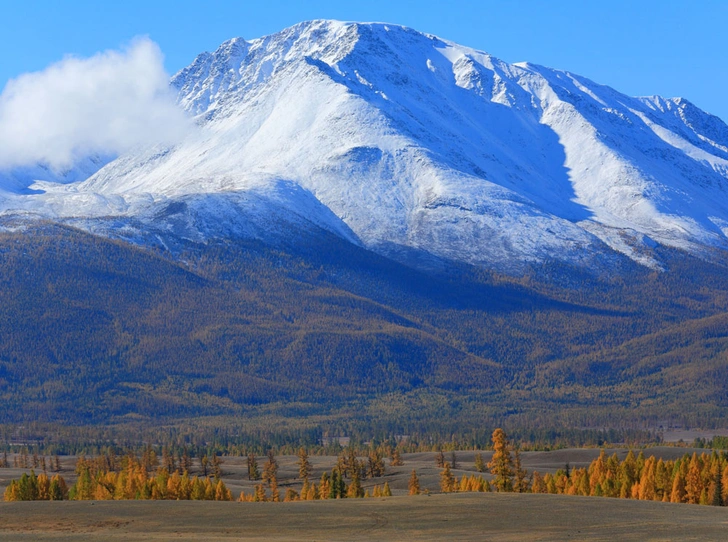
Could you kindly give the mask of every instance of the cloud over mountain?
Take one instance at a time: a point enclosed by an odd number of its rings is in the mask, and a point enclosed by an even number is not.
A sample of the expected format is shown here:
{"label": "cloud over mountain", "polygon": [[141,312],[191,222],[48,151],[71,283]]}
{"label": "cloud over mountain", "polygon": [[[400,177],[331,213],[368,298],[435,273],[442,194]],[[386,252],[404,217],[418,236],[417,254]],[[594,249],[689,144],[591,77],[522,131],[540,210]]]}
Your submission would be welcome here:
{"label": "cloud over mountain", "polygon": [[169,88],[169,77],[163,66],[163,56],[158,46],[149,38],[135,39],[123,49],[99,53],[89,58],[67,57],[39,72],[24,74],[9,82],[0,96],[0,169],[43,163],[54,169],[63,169],[89,154],[118,154],[140,145],[174,141],[190,127],[184,113],[176,106]]}

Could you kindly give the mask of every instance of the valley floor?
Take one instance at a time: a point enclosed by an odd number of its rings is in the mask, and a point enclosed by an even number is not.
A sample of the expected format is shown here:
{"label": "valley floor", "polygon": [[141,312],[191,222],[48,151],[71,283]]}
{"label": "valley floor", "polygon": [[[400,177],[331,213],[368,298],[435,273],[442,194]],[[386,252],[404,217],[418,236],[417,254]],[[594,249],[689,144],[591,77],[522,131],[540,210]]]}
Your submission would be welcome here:
{"label": "valley floor", "polygon": [[474,493],[373,499],[277,503],[230,503],[177,501],[33,502],[0,503],[0,539],[5,541],[136,540],[368,540],[540,540],[725,540],[728,529],[728,511],[723,508],[600,498],[523,494],[478,494]]}

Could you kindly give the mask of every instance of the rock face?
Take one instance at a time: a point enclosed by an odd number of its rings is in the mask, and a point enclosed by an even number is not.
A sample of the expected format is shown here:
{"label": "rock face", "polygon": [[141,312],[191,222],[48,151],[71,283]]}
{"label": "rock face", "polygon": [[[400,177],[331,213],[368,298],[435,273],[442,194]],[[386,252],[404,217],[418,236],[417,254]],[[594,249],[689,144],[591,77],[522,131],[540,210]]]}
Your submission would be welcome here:
{"label": "rock face", "polygon": [[321,229],[385,254],[419,253],[513,272],[525,265],[553,259],[591,267],[611,262],[621,254],[650,267],[661,266],[651,250],[659,243],[705,256],[728,247],[728,125],[683,99],[633,98],[573,74],[526,63],[508,64],[485,53],[395,25],[312,21],[249,42],[236,37],[212,53],[203,53],[171,80],[181,106],[197,119],[197,128],[173,148],[143,149],[115,159],[84,181],[31,174],[0,177],[0,204],[5,214],[48,217],[111,235],[130,236],[129,230],[167,232],[197,240],[212,236],[247,236],[265,239],[303,229]]}

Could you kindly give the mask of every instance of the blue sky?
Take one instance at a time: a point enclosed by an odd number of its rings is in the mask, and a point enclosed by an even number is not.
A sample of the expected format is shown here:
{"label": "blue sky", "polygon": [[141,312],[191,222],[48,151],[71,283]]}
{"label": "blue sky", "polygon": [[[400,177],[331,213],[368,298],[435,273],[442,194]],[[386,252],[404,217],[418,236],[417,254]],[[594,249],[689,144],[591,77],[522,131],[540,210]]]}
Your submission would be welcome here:
{"label": "blue sky", "polygon": [[401,24],[486,51],[509,62],[528,61],[573,71],[632,95],[660,94],[666,96],[683,96],[728,121],[728,29],[728,0],[681,2],[669,0],[597,1],[431,1],[339,1],[313,0],[297,2],[278,0],[237,1],[137,0],[110,2],[84,0],[64,1],[20,1],[0,0],[0,85],[24,72],[39,70],[68,54],[88,56],[101,50],[116,48],[138,35],[147,35],[158,43],[166,57],[165,65],[170,74],[189,63],[197,53],[215,48],[222,41],[237,36],[250,39],[274,32],[299,21],[317,18],[390,22]]}

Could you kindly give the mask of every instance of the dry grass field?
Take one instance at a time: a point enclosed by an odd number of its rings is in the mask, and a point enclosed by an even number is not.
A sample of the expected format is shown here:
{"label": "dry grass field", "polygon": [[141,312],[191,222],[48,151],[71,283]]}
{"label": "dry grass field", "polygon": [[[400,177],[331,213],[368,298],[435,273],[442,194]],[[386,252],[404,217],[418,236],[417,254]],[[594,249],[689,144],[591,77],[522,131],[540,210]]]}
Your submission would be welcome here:
{"label": "dry grass field", "polygon": [[93,540],[123,541],[146,540],[294,540],[303,541],[408,540],[417,541],[450,540],[548,541],[553,540],[655,540],[725,540],[728,535],[728,509],[587,497],[572,497],[552,495],[482,494],[475,493],[358,500],[346,500],[280,503],[230,503],[178,501],[34,502],[0,503],[0,539],[4,541],[50,541]]}

